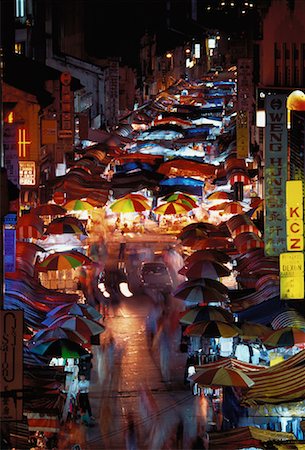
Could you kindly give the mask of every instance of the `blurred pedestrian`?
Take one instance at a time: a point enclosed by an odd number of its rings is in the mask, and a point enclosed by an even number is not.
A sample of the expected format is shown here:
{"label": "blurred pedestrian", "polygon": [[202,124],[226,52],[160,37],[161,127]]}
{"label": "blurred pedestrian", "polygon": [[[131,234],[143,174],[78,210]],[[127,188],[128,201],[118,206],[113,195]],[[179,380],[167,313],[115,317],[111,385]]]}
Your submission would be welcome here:
{"label": "blurred pedestrian", "polygon": [[78,402],[80,410],[85,414],[88,413],[90,419],[93,419],[90,402],[89,399],[89,388],[90,384],[88,379],[87,381],[85,374],[80,374],[79,378],[80,378],[79,382],[78,383]]}
{"label": "blurred pedestrian", "polygon": [[182,416],[179,420],[176,431],[176,445],[177,449],[183,449],[183,444],[184,426],[184,422]]}
{"label": "blurred pedestrian", "polygon": [[126,449],[127,450],[137,450],[139,449],[138,444],[138,435],[133,415],[132,413],[128,413],[127,422],[127,428],[125,437]]}

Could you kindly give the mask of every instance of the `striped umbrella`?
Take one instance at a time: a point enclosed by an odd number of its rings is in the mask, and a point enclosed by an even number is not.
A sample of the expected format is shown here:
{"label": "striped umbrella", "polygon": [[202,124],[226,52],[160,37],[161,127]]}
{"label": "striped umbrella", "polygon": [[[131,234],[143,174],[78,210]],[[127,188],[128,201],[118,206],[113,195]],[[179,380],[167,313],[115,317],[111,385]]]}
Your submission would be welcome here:
{"label": "striped umbrella", "polygon": [[110,205],[110,208],[113,212],[118,213],[132,213],[143,212],[147,210],[150,210],[150,206],[147,200],[148,199],[143,199],[139,197],[136,195],[135,197],[130,195],[127,195],[122,198],[117,200]]}
{"label": "striped umbrella", "polygon": [[[70,330],[75,331],[86,338],[87,338],[93,335],[97,335],[105,331],[105,327],[97,321],[89,319],[85,317],[77,316],[65,315],[54,319],[51,326],[56,327],[54,326],[59,326],[62,328]],[[44,321],[41,323],[45,324]]]}
{"label": "striped umbrella", "polygon": [[210,302],[221,302],[226,299],[226,295],[221,293],[216,289],[212,287],[200,285],[191,286],[181,289],[176,289],[173,293],[174,296],[183,300],[187,302],[198,304],[206,304]]}
{"label": "striped umbrella", "polygon": [[76,342],[66,339],[55,339],[57,340],[52,340],[44,342],[39,343],[36,345],[30,347],[30,351],[38,355],[46,357],[51,357],[74,358],[78,358],[89,353],[84,348]]}
{"label": "striped umbrella", "polygon": [[92,264],[92,260],[88,257],[80,252],[72,250],[72,251],[61,252],[57,252],[48,256],[41,262],[37,266],[37,270],[44,272],[48,271],[65,270],[73,269],[79,266]]}
{"label": "striped umbrella", "polygon": [[237,336],[241,334],[241,330],[237,326],[232,323],[228,323],[220,321],[214,320],[208,321],[203,321],[188,325],[183,334],[187,336],[199,336],[211,338],[222,337],[227,338]]}
{"label": "striped umbrella", "polygon": [[245,373],[242,370],[230,368],[220,367],[219,368],[203,370],[191,376],[190,379],[195,383],[197,383],[202,386],[227,386],[245,388],[249,388],[255,384],[253,380]]}
{"label": "striped umbrella", "polygon": [[233,194],[229,192],[221,191],[215,191],[213,192],[207,196],[207,200],[209,201],[214,200],[232,200],[233,196]]}
{"label": "striped umbrella", "polygon": [[164,201],[169,202],[176,201],[184,203],[184,202],[188,203],[194,208],[198,207],[198,205],[193,197],[185,193],[180,192],[176,192],[176,193],[169,194],[164,197],[163,198]]}
{"label": "striped umbrella", "polygon": [[198,307],[192,308],[182,312],[179,320],[181,324],[185,324],[188,325],[193,324],[198,322],[216,320],[221,322],[234,323],[234,318],[233,314],[229,311],[223,308],[215,306],[200,306]]}
{"label": "striped umbrella", "polygon": [[64,208],[69,211],[89,211],[94,209],[94,205],[93,207],[89,202],[83,200],[75,199],[76,200],[71,200],[64,204]]}
{"label": "striped umbrella", "polygon": [[229,268],[222,264],[214,260],[200,260],[190,265],[186,265],[181,268],[178,273],[192,279],[203,278],[207,278],[216,279],[222,277],[230,276],[231,272]]}
{"label": "striped umbrella", "polygon": [[30,343],[34,343],[39,342],[39,343],[49,341],[51,340],[64,339],[70,340],[81,344],[88,341],[86,339],[76,332],[71,330],[66,330],[57,326],[49,327],[45,329],[40,330],[30,339]]}
{"label": "striped umbrella", "polygon": [[298,344],[305,344],[305,329],[294,327],[285,327],[280,329],[273,331],[268,335],[264,338],[262,340],[265,346],[273,348],[280,347],[291,347]]}
{"label": "striped umbrella", "polygon": [[67,304],[60,305],[54,308],[47,313],[47,316],[53,320],[56,318],[66,314],[82,316],[86,317],[90,319],[97,320],[102,318],[102,314],[101,314],[92,306],[86,303],[73,303],[75,304],[65,303]]}
{"label": "striped umbrella", "polygon": [[153,212],[157,214],[163,215],[167,215],[184,214],[191,211],[193,206],[175,202],[174,201],[172,202],[165,203],[153,209]]}
{"label": "striped umbrella", "polygon": [[87,234],[83,227],[81,227],[75,223],[70,223],[63,220],[61,221],[52,221],[48,226],[45,232],[46,235],[53,234],[63,234],[67,233],[70,234],[74,234],[86,236]]}
{"label": "striped umbrella", "polygon": [[173,291],[173,295],[186,288],[197,286],[206,286],[214,288],[222,294],[227,295],[229,291],[227,287],[222,283],[220,281],[208,278],[199,278],[197,279],[193,279],[187,280],[184,282],[178,285],[177,288]]}
{"label": "striped umbrella", "polygon": [[220,251],[216,249],[205,249],[203,250],[198,250],[193,253],[186,258],[184,262],[185,266],[190,265],[198,261],[205,260],[210,260],[222,263],[226,263],[230,261],[232,259],[224,252]]}

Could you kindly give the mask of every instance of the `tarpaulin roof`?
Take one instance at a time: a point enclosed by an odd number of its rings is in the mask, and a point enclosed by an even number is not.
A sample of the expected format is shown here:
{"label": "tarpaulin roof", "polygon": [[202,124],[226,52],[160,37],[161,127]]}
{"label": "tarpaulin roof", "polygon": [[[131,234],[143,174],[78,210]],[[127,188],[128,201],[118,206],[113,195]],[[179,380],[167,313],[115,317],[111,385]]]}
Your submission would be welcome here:
{"label": "tarpaulin roof", "polygon": [[252,426],[248,426],[244,427],[240,427],[227,431],[223,431],[215,433],[209,433],[209,448],[215,450],[235,450],[253,447],[257,448],[257,447],[261,448],[263,442],[274,441],[286,441],[295,440],[296,438],[293,433],[280,432],[267,430]]}
{"label": "tarpaulin roof", "polygon": [[242,394],[242,405],[247,406],[254,406],[258,404],[270,403],[275,404],[293,402],[304,399],[305,393],[305,349],[287,359],[262,371],[256,372],[251,372],[251,377],[255,384]]}
{"label": "tarpaulin roof", "polygon": [[258,236],[255,233],[251,232],[243,232],[236,236],[234,240],[234,244],[236,247],[239,253],[246,253],[248,249],[257,248],[264,248],[264,241]]}
{"label": "tarpaulin roof", "polygon": [[287,309],[287,310],[280,313],[272,320],[271,325],[274,330],[286,327],[291,327],[304,328],[305,330],[305,317],[299,313],[299,312],[294,309]]}
{"label": "tarpaulin roof", "polygon": [[216,166],[206,163],[201,163],[184,159],[186,158],[181,158],[177,159],[173,159],[166,162],[162,163],[158,169],[158,172],[165,175],[169,175],[184,176],[182,175],[191,176],[209,177],[215,175]]}

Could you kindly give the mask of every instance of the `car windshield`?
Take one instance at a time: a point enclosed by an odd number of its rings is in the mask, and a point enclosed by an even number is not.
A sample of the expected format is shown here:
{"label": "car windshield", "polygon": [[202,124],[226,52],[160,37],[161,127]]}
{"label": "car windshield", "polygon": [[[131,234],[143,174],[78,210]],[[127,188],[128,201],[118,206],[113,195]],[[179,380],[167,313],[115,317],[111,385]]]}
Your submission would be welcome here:
{"label": "car windshield", "polygon": [[160,264],[151,264],[144,266],[143,271],[145,273],[156,273],[165,272],[166,270],[165,266],[164,266]]}

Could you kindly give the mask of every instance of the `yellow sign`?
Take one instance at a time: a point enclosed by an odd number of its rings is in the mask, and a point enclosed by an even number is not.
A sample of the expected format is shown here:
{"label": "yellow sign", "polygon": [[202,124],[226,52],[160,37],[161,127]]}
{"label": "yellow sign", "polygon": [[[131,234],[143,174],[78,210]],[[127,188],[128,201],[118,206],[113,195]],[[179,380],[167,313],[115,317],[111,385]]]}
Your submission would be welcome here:
{"label": "yellow sign", "polygon": [[295,300],[304,298],[304,254],[301,252],[288,252],[280,254],[280,298],[283,300],[292,299],[296,299]]}
{"label": "yellow sign", "polygon": [[35,162],[33,161],[19,161],[19,181],[20,185],[35,185],[36,183],[36,171]]}
{"label": "yellow sign", "polygon": [[236,125],[237,147],[237,158],[247,158],[249,154],[249,121],[248,117],[249,115],[248,111],[237,111]]}
{"label": "yellow sign", "polygon": [[301,180],[292,180],[286,182],[286,218],[287,224],[286,228],[287,232],[287,251],[304,251],[303,222],[303,184]]}

